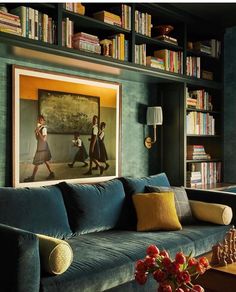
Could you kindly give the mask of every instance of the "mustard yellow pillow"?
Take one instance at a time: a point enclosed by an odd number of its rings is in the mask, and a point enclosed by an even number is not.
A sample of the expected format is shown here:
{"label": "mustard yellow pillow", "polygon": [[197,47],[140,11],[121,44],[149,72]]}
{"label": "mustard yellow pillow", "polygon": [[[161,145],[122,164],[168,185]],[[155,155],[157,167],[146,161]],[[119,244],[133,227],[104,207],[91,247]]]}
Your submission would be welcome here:
{"label": "mustard yellow pillow", "polygon": [[56,275],[64,273],[69,267],[71,264],[73,260],[73,252],[70,246],[66,241],[51,237],[39,234],[37,234],[39,241],[39,247],[41,266],[43,271],[52,274],[56,274]]}
{"label": "mustard yellow pillow", "polygon": [[225,225],[229,225],[232,219],[233,215],[232,209],[229,206],[220,204],[202,202],[200,201],[194,201],[190,200],[190,206],[194,217],[199,220],[217,224]]}
{"label": "mustard yellow pillow", "polygon": [[164,193],[139,193],[132,196],[133,201],[136,211],[138,221],[137,224],[137,231],[142,231],[163,230],[178,230],[183,229],[179,221],[175,207],[174,194],[173,192],[166,192]]}

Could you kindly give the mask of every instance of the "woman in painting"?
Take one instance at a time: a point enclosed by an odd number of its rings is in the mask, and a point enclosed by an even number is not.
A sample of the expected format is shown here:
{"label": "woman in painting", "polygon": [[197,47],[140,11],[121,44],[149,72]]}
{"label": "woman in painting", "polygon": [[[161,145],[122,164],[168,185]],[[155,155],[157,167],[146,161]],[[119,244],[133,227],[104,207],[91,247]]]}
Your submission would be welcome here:
{"label": "woman in painting", "polygon": [[73,146],[77,148],[77,151],[74,157],[73,162],[68,164],[69,167],[72,168],[73,168],[74,164],[76,161],[85,163],[84,164],[83,167],[89,166],[87,165],[89,164],[85,161],[88,157],[88,155],[83,143],[81,139],[80,138],[80,134],[77,132],[75,132],[74,135],[74,139],[72,140]]}
{"label": "woman in painting", "polygon": [[[100,127],[100,129],[98,133],[98,138],[100,153],[99,161],[106,164],[105,165],[104,171],[108,169],[110,165],[107,163],[108,157],[106,149],[104,142],[105,135],[105,131],[106,124],[105,122],[101,122]],[[97,166],[93,168],[93,169],[97,169]]]}
{"label": "woman in painting", "polygon": [[49,176],[45,179],[51,179],[55,178],[55,174],[52,171],[49,164],[49,160],[51,159],[51,154],[47,141],[47,128],[45,124],[45,119],[43,115],[39,115],[38,117],[38,121],[37,126],[35,130],[35,135],[37,142],[37,147],[33,162],[34,167],[32,175],[24,180],[24,182],[31,182],[35,180],[35,177],[38,170],[39,165],[45,163],[46,166],[49,172]]}
{"label": "woman in painting", "polygon": [[92,121],[93,126],[90,140],[89,155],[90,159],[89,168],[88,172],[85,173],[85,175],[91,175],[92,173],[92,163],[94,162],[98,170],[99,167],[100,171],[100,175],[102,175],[104,170],[104,167],[100,165],[99,161],[100,157],[100,152],[98,140],[98,116],[94,115]]}

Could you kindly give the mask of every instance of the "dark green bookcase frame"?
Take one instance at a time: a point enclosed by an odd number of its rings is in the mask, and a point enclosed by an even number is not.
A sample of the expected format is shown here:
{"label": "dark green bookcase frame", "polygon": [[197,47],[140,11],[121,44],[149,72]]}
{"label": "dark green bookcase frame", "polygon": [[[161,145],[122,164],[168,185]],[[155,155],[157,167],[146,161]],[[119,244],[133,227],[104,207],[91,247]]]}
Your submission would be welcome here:
{"label": "dark green bookcase frame", "polygon": [[[21,51],[28,50],[34,51],[38,59],[44,62],[45,56],[53,57],[61,57],[66,67],[68,59],[85,61],[89,64],[88,69],[92,70],[93,64],[101,65],[119,69],[119,78],[126,80],[136,80],[145,82],[149,82],[158,86],[159,94],[155,101],[163,107],[164,123],[160,130],[161,134],[161,146],[157,155],[161,155],[159,170],[166,172],[172,184],[179,185],[185,185],[187,164],[191,162],[187,160],[186,155],[187,144],[189,140],[202,141],[211,139],[212,143],[219,149],[220,157],[215,157],[211,161],[223,161],[223,116],[222,112],[223,104],[223,56],[218,60],[214,59],[206,54],[187,49],[187,42],[189,39],[194,40],[200,40],[206,38],[216,38],[221,40],[223,49],[223,37],[224,31],[220,28],[204,22],[200,23],[198,20],[168,4],[144,3],[127,3],[132,7],[131,18],[131,31],[96,20],[90,16],[77,14],[65,10],[62,3],[5,3],[9,9],[22,5],[29,6],[44,12],[53,17],[56,22],[56,27],[57,43],[52,45],[35,40],[0,32],[0,50],[14,53],[13,48],[21,48]],[[75,26],[80,23],[81,31],[84,29],[89,33],[94,33],[96,31],[99,36],[103,37],[118,33],[124,33],[129,42],[129,61],[121,61],[100,55],[80,51],[73,49],[62,47],[62,20],[67,17],[75,22]],[[208,135],[187,135],[186,130],[186,115],[188,111],[185,106],[186,102],[186,87],[203,89],[217,91],[217,98],[221,98],[221,107],[212,113],[215,114],[220,131],[216,135],[212,137]],[[164,48],[177,51],[179,50],[183,51],[183,74],[179,74],[135,64],[134,59],[136,43],[146,43],[149,51]],[[160,23],[170,23],[178,28],[177,34],[180,39],[180,43],[178,46],[136,33],[134,28],[135,18],[135,9],[152,14],[154,26]],[[192,77],[186,75],[186,56],[199,56],[210,62],[217,62],[217,71],[221,70],[216,81],[205,80]],[[86,8],[105,10],[107,5],[114,6],[120,5],[120,3],[85,3]]]}

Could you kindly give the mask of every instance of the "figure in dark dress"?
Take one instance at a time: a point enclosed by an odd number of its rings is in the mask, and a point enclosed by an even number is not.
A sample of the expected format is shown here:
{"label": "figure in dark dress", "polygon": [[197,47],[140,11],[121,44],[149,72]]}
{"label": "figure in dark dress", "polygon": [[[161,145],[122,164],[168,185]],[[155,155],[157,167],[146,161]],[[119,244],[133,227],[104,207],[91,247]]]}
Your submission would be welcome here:
{"label": "figure in dark dress", "polygon": [[100,157],[100,152],[98,138],[98,116],[94,115],[96,116],[93,116],[92,124],[93,124],[91,136],[90,140],[89,155],[90,159],[89,168],[88,172],[84,173],[86,175],[91,175],[92,173],[92,163],[94,162],[98,170],[99,168],[100,170],[100,175],[102,175],[104,170],[104,167],[100,165],[99,161]]}
{"label": "figure in dark dress", "polygon": [[99,133],[98,134],[98,138],[100,150],[100,157],[99,161],[105,163],[105,165],[106,165],[104,170],[106,170],[108,169],[110,165],[107,163],[108,157],[107,152],[104,141],[105,136],[105,132],[104,130],[106,126],[106,124],[105,122],[101,122],[100,127]]}
{"label": "figure in dark dress", "polygon": [[73,141],[72,139],[73,146],[77,148],[78,149],[74,157],[73,162],[68,164],[69,167],[73,168],[74,164],[76,161],[85,163],[84,164],[83,167],[89,166],[87,165],[89,164],[85,161],[88,157],[88,155],[83,143],[83,142],[80,138],[80,136],[78,132],[75,132],[74,137]]}
{"label": "figure in dark dress", "polygon": [[38,117],[38,121],[37,126],[35,130],[35,135],[37,142],[37,147],[33,162],[34,167],[33,172],[31,176],[24,179],[24,182],[31,182],[35,180],[35,177],[38,170],[39,165],[45,163],[46,166],[49,172],[49,174],[47,178],[45,178],[49,180],[55,178],[55,174],[52,171],[50,167],[49,162],[51,158],[51,153],[48,145],[47,138],[47,128],[45,124],[45,119],[43,115],[39,115]]}

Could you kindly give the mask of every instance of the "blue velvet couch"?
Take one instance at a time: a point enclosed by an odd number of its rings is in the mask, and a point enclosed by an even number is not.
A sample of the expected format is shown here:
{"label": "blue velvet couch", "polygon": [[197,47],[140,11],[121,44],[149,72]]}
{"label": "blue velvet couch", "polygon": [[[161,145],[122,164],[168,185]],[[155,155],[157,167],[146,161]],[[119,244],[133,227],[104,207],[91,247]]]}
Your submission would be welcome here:
{"label": "blue velvet couch", "polygon": [[[154,243],[161,249],[167,249],[172,256],[180,250],[188,254],[191,250],[196,257],[210,250],[212,245],[223,238],[224,234],[231,227],[196,222],[192,225],[183,226],[182,230],[174,231],[136,232],[135,228],[137,219],[132,202],[132,194],[145,191],[145,185],[169,186],[167,176],[163,173],[158,175],[142,178],[125,178],[115,179],[104,183],[87,185],[62,183],[51,186],[36,188],[0,188],[0,230],[1,246],[0,251],[1,269],[0,278],[1,292],[55,292],[68,292],[129,291],[157,291],[156,283],[151,280],[144,286],[137,285],[134,280],[134,264],[137,259],[144,257],[147,246]],[[73,247],[74,259],[70,267],[65,273],[56,276],[46,274],[41,271],[38,239],[35,233],[44,234],[66,240]],[[236,196],[228,193],[218,192],[187,190],[188,196],[193,200],[223,203],[231,206],[234,214],[233,223],[235,222],[236,206]]]}

